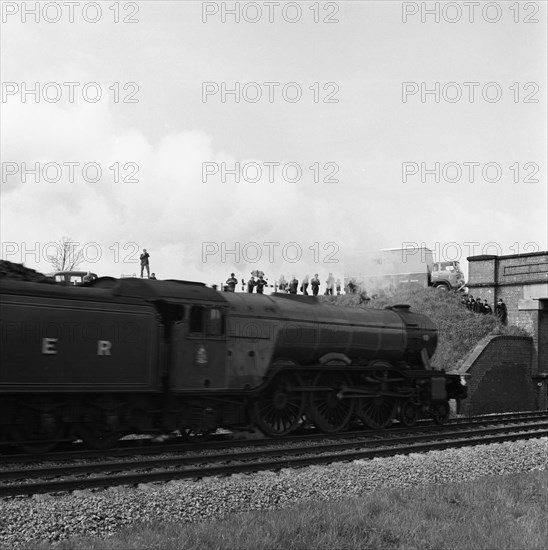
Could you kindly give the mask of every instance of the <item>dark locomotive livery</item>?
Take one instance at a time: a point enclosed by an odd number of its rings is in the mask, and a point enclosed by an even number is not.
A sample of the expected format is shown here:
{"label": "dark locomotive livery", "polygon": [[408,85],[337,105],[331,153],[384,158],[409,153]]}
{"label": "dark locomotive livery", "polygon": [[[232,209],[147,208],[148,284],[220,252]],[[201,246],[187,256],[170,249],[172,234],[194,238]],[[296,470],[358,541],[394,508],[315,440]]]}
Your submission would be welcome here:
{"label": "dark locomotive livery", "polygon": [[0,439],[33,448],[50,447],[52,442],[80,438],[97,448],[107,447],[127,433],[162,433],[179,430],[184,434],[203,434],[219,429],[258,428],[269,436],[283,436],[308,423],[329,434],[359,423],[375,429],[387,427],[396,418],[408,427],[423,415],[442,423],[449,415],[448,399],[461,399],[467,394],[459,376],[431,370],[429,360],[437,347],[437,329],[427,317],[411,312],[408,306],[396,306],[382,310],[341,307],[306,296],[221,293],[198,282],[101,278],[81,287],[1,279]]}

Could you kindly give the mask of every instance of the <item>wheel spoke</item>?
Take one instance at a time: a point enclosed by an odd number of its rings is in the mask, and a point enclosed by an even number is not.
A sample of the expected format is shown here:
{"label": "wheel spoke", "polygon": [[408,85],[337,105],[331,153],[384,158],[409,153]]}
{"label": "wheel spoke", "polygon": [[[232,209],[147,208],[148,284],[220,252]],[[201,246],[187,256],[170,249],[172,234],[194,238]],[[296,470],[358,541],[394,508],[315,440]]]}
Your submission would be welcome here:
{"label": "wheel spoke", "polygon": [[310,415],[311,419],[319,429],[326,433],[334,433],[340,431],[346,427],[353,413],[353,402],[350,400],[340,399],[337,394],[342,386],[349,386],[345,376],[337,373],[332,373],[326,372],[318,374],[314,382],[314,386],[321,388],[331,388],[328,390],[320,390],[313,393],[310,400]]}
{"label": "wheel spoke", "polygon": [[285,372],[279,374],[270,386],[251,405],[251,416],[256,424],[268,436],[282,436],[291,433],[300,425],[304,409],[304,397],[303,393],[294,389],[302,386],[300,379],[295,373]]}
{"label": "wheel spoke", "polygon": [[396,410],[396,404],[393,398],[381,396],[370,398],[363,398],[359,400],[357,410],[357,415],[368,427],[375,429],[381,429],[390,425],[394,417]]}
{"label": "wheel spoke", "polygon": [[411,427],[415,425],[418,419],[419,415],[419,409],[417,405],[410,400],[401,402],[398,419],[403,425],[407,427]]}

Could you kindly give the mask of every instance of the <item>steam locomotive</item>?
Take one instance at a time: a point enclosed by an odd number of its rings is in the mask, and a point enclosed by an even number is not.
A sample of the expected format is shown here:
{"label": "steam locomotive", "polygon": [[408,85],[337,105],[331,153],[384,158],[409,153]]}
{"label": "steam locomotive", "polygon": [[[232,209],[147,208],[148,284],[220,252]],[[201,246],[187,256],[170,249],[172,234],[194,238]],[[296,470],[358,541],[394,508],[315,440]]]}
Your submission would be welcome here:
{"label": "steam locomotive", "polygon": [[218,429],[257,429],[272,437],[288,435],[304,424],[312,424],[325,433],[339,432],[354,423],[376,429],[386,428],[395,419],[410,427],[421,417],[430,417],[442,424],[449,416],[448,400],[465,398],[467,392],[458,375],[432,370],[429,363],[437,344],[437,330],[428,318],[402,305],[381,309],[340,307],[311,296],[279,294],[265,295],[219,292],[201,283],[174,280],[122,279],[103,277],[79,287],[0,278],[0,440],[35,450],[47,450],[57,442],[81,438],[94,448],[107,448],[126,433],[158,434],[177,430],[190,436],[207,434]]}

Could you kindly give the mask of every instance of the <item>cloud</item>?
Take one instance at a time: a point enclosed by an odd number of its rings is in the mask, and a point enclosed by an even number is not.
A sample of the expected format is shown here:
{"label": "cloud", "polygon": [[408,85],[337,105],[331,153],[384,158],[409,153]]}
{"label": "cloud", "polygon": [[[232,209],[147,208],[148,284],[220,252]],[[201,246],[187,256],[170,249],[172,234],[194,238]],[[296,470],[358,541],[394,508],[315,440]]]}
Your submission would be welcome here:
{"label": "cloud", "polygon": [[[317,25],[202,25],[199,10],[190,18],[186,3],[159,3],[142,15],[139,25],[109,25],[107,16],[100,24],[7,25],[3,38],[3,80],[35,82],[80,82],[75,103],[20,100],[20,95],[2,104],[2,160],[20,165],[79,162],[71,182],[66,166],[59,181],[22,182],[19,173],[2,181],[2,230],[3,254],[17,246],[10,258],[47,272],[49,265],[36,250],[36,243],[56,242],[64,234],[90,248],[89,267],[99,273],[116,275],[138,271],[138,251],[144,247],[150,251],[152,268],[159,276],[219,282],[233,270],[245,276],[253,269],[262,269],[270,275],[340,272],[343,268],[324,261],[332,255],[343,258],[345,250],[391,248],[413,241],[443,252],[443,244],[468,242],[500,242],[502,253],[511,253],[535,238],[541,248],[546,247],[546,165],[541,160],[545,137],[536,121],[545,119],[545,106],[515,104],[506,85],[534,81],[545,66],[530,47],[545,40],[540,28],[528,30],[529,46],[510,19],[502,25],[403,25],[390,8],[356,3],[344,10],[350,14],[326,33]],[[423,103],[417,95],[404,105],[401,100],[401,81],[488,81],[497,78],[504,87],[504,103]],[[304,95],[301,103],[201,102],[201,82],[215,80],[260,82],[300,80]],[[419,174],[402,183],[402,161],[425,163],[499,162],[505,173],[498,183],[474,182],[422,182]],[[203,162],[262,165],[263,173],[255,182],[215,176],[203,182]],[[140,86],[139,104],[112,103],[112,84],[136,81]],[[309,85],[315,83],[337,82],[339,104],[315,103]],[[314,182],[309,165],[331,161],[339,164],[338,183]],[[83,83],[97,81],[103,98],[94,104],[80,99]],[[302,180],[288,183],[280,167],[291,161],[301,162]],[[524,184],[527,163],[539,163],[538,183]],[[281,163],[272,182],[264,164],[267,160]],[[203,260],[204,243],[214,243],[220,252]],[[472,56],[487,41],[495,56]],[[515,162],[521,166],[520,184],[512,183]],[[103,176],[98,182],[88,181],[96,164]],[[97,262],[91,258],[92,242],[103,251]],[[258,244],[262,257],[254,263],[249,255]],[[452,62],[447,64],[440,52],[448,52]],[[82,167],[90,162],[90,173],[82,174]]]}
{"label": "cloud", "polygon": [[[262,159],[236,159],[226,150],[214,151],[212,137],[201,131],[182,131],[166,135],[152,144],[141,131],[119,128],[107,104],[78,102],[66,106],[12,102],[4,126],[3,158],[17,167],[17,173],[6,176],[2,186],[3,242],[18,244],[18,253],[6,258],[48,271],[44,253],[35,254],[37,242],[41,247],[66,235],[88,247],[90,263],[95,261],[97,242],[103,254],[92,267],[97,272],[115,274],[136,270],[137,250],[145,247],[151,251],[151,262],[163,276],[188,278],[188,273],[206,278],[237,268],[243,272],[258,268],[269,272],[316,271],[326,259],[336,259],[341,240],[363,240],[369,232],[368,222],[361,222],[363,232],[360,236],[347,222],[347,214],[337,201],[338,187],[325,191],[311,180],[306,166],[301,181],[291,182],[294,172],[284,178],[282,169],[289,160],[281,161],[271,174]],[[229,171],[223,181],[221,169],[234,170],[239,164],[259,167],[260,178],[251,170],[237,182]],[[216,243],[220,254],[203,260],[204,243]],[[220,172],[204,181],[203,167],[204,162],[214,163]],[[101,171],[101,179],[93,181]]]}

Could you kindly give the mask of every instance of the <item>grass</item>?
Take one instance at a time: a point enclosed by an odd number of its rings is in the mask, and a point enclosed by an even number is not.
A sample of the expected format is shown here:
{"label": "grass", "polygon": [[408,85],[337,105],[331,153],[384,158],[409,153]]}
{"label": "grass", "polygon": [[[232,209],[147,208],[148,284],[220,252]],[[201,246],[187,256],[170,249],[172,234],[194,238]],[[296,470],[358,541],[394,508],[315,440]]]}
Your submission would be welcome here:
{"label": "grass", "polygon": [[222,520],[193,524],[140,525],[131,527],[114,537],[102,540],[87,538],[67,540],[57,546],[42,544],[32,547],[38,550],[128,550],[147,549],[184,550],[234,549],[243,550],[355,550],[412,550],[486,549],[509,550],[547,550],[548,539],[548,471],[538,471],[530,473],[488,478],[468,484],[435,485],[410,489],[377,491],[368,496],[337,503],[303,504],[286,510],[249,513]]}
{"label": "grass", "polygon": [[521,336],[529,336],[524,330],[517,327],[507,327],[501,324],[494,315],[486,315],[475,313],[470,311],[460,303],[461,294],[445,292],[430,288],[413,290],[405,289],[382,293],[366,304],[359,305],[359,295],[345,295],[321,298],[337,304],[351,307],[382,308],[389,305],[400,304],[410,304],[412,310],[426,315],[435,323],[439,331],[438,346],[431,365],[436,369],[454,370],[470,350],[483,338],[489,334],[505,334]]}

